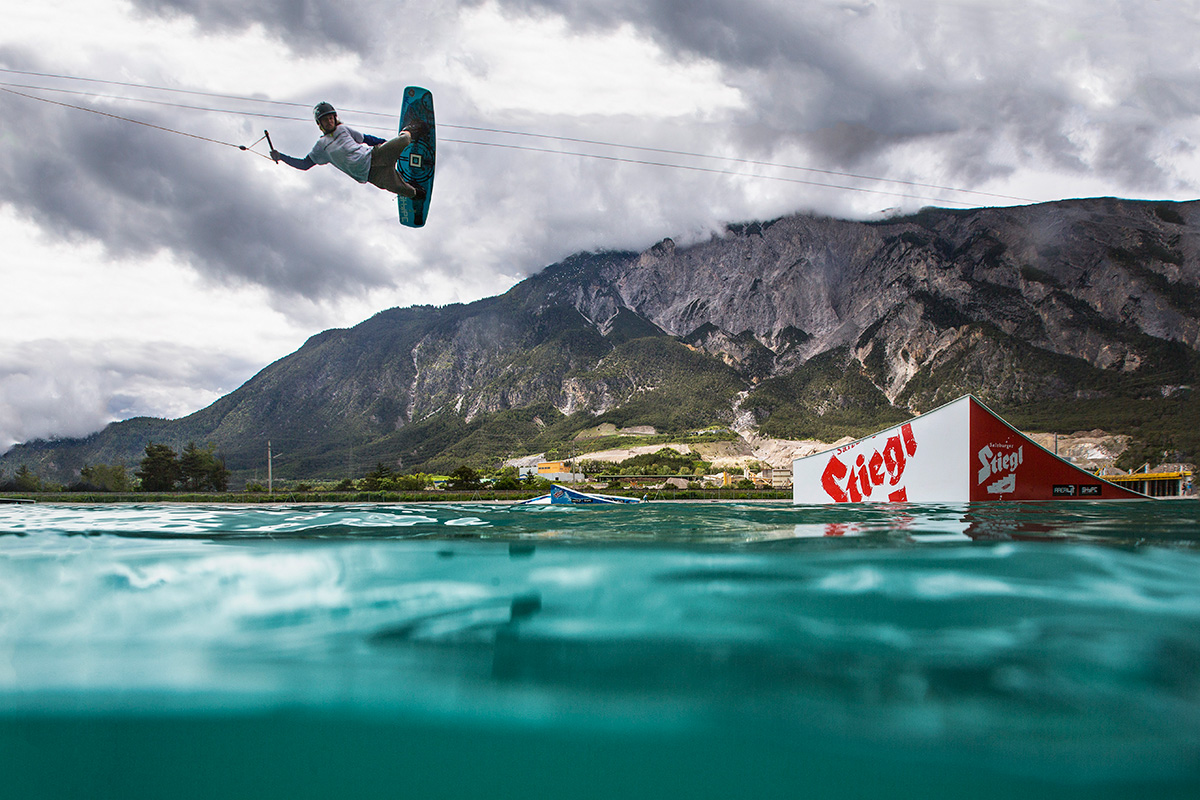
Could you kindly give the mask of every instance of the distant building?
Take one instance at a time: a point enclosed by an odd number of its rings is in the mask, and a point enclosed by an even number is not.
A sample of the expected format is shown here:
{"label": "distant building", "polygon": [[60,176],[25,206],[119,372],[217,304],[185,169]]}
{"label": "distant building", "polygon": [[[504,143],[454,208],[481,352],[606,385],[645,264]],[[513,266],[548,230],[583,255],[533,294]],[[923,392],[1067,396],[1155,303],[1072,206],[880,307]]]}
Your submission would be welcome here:
{"label": "distant building", "polygon": [[777,468],[767,467],[756,473],[750,473],[746,476],[754,483],[756,488],[786,489],[792,487],[792,470],[788,468]]}
{"label": "distant building", "polygon": [[1103,474],[1104,479],[1134,491],[1154,497],[1169,497],[1188,496],[1194,492],[1193,465],[1175,464],[1164,464],[1151,470],[1148,466],[1143,471],[1125,474]]}
{"label": "distant building", "polygon": [[537,476],[553,483],[563,483],[582,482],[586,480],[585,474],[572,472],[570,463],[563,461],[550,461],[537,464]]}
{"label": "distant building", "polygon": [[705,475],[702,481],[707,485],[725,488],[732,487],[735,481],[741,478],[739,476],[735,477],[735,475],[727,471],[713,474]]}

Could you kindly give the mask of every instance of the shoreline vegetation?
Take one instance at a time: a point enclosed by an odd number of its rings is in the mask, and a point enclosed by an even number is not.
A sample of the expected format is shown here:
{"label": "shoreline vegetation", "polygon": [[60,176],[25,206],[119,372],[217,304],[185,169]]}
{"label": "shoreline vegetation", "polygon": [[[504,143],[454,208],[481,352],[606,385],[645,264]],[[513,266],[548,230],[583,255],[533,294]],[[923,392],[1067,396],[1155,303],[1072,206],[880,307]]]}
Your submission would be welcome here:
{"label": "shoreline vegetation", "polygon": [[[290,503],[423,502],[518,501],[550,492],[552,476],[528,474],[511,464],[483,475],[464,463],[448,475],[434,475],[421,472],[402,473],[381,461],[363,477],[356,479],[301,481],[287,479],[247,482],[244,487],[229,490],[230,472],[213,446],[199,447],[193,441],[178,455],[169,446],[153,443],[146,446],[144,459],[133,473],[123,464],[83,466],[79,480],[69,485],[46,481],[23,464],[7,481],[0,474],[0,502],[108,503],[113,502],[149,503],[166,502],[249,504],[285,502]],[[568,471],[585,470],[591,478],[582,487],[630,497],[661,496],[683,499],[754,497],[791,497],[790,490],[744,478],[733,484],[726,472],[722,483],[713,473],[713,464],[665,446],[656,452],[638,455],[615,464],[573,461]]]}
{"label": "shoreline vegetation", "polygon": [[[545,494],[545,489],[532,488],[517,490],[500,490],[484,489],[468,490],[309,492],[296,491],[201,493],[175,492],[12,492],[0,493],[0,503],[29,501],[38,503],[89,504],[114,503],[149,504],[167,503],[232,505],[273,504],[317,504],[467,502],[515,502]],[[720,488],[687,489],[603,490],[607,494],[629,497],[644,497],[649,500],[792,500],[792,489],[751,489],[724,487]]]}

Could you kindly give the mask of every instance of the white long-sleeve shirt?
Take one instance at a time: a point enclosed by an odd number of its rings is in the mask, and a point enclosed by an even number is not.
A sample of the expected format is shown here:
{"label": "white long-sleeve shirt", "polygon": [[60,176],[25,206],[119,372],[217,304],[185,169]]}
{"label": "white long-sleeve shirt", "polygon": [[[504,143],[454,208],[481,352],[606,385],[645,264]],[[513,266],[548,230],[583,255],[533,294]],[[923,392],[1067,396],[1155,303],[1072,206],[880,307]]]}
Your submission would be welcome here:
{"label": "white long-sleeve shirt", "polygon": [[308,156],[314,164],[331,164],[361,183],[366,183],[370,172],[372,146],[366,142],[364,135],[344,124],[339,124],[332,133],[322,135],[316,142]]}

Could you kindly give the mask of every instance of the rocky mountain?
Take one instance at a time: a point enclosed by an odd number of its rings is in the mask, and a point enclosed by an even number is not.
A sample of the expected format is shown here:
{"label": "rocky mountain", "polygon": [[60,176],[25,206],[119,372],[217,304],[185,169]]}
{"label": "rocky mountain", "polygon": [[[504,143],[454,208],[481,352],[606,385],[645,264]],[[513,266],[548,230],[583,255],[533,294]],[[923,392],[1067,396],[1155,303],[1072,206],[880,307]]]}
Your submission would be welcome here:
{"label": "rocky mountain", "polygon": [[582,253],[547,268],[500,296],[465,305],[390,309],[350,329],[325,331],[206,409],[179,420],[130,419],[84,439],[22,444],[3,456],[3,466],[26,463],[63,476],[95,462],[136,464],[147,442],[211,442],[242,472],[264,463],[267,439],[280,454],[275,474],[315,477],[359,475],[379,460],[408,468],[442,468],[544,449],[598,424],[653,426],[659,432],[679,433],[715,425],[777,437],[832,439],[865,433],[969,392],[1025,424],[1047,430],[1108,428],[1184,456],[1200,452],[1193,387],[1200,372],[1200,203],[1140,202],[1101,198],[1020,207],[963,210],[927,209],[913,216],[864,223],[797,214],[769,222],[730,226],[722,235],[684,248],[668,239],[643,252]]}

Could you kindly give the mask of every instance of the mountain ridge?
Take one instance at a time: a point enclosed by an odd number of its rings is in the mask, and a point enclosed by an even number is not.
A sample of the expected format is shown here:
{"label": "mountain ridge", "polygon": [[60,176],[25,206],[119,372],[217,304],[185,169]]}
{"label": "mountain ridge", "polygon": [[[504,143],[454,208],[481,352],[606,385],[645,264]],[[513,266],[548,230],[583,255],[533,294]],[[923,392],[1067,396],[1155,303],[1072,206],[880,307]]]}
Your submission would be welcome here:
{"label": "mountain ridge", "polygon": [[[209,407],[175,421],[128,420],[81,439],[19,444],[0,459],[1,466],[29,463],[62,477],[96,461],[135,463],[150,438],[180,447],[189,440],[215,443],[237,473],[262,462],[268,438],[283,453],[276,472],[314,478],[365,471],[378,459],[402,469],[446,467],[455,459],[491,463],[520,449],[534,453],[594,424],[649,425],[671,434],[715,424],[790,440],[860,435],[972,391],[991,406],[1044,421],[1051,402],[1069,419],[1089,413],[1138,428],[1138,406],[1149,420],[1195,413],[1189,394],[1200,372],[1200,204],[1094,198],[1027,206],[962,210],[930,209],[895,219],[859,222],[800,214],[728,227],[721,235],[684,247],[667,238],[642,252],[579,253],[548,267],[497,296],[465,304],[387,309],[350,328],[323,331]],[[1156,444],[1191,455],[1200,444],[1174,433]]]}

